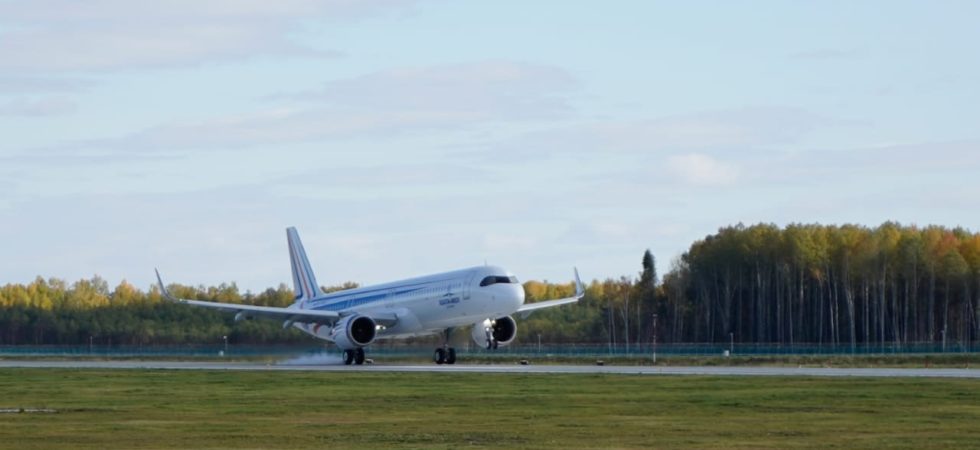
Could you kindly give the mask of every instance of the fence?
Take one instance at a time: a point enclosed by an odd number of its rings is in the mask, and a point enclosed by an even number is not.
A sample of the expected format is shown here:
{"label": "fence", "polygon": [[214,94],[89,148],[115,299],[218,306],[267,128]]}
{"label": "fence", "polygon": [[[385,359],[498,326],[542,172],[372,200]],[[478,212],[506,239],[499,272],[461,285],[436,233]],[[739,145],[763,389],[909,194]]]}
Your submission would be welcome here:
{"label": "fence", "polygon": [[765,356],[770,355],[875,355],[908,354],[980,353],[980,343],[927,343],[884,344],[858,344],[853,347],[849,344],[795,344],[791,345],[779,344],[701,343],[659,344],[655,346],[648,344],[635,345],[581,344],[545,345],[523,344],[502,349],[498,351],[528,354],[541,354],[563,356],[637,356],[652,355],[655,350],[658,355],[671,356],[720,356],[727,352],[733,355]]}
{"label": "fence", "polygon": [[[878,355],[980,353],[980,343],[922,343],[859,345],[797,344],[791,345],[722,343],[700,344],[696,343],[686,344],[635,345],[583,344],[518,344],[491,351],[471,345],[459,349],[472,354],[509,356],[592,357],[637,357],[652,356],[655,350],[659,356],[722,356],[726,350],[734,356],[814,355]],[[0,346],[0,357],[162,357],[166,358],[243,357],[260,357],[287,358],[336,354],[340,351],[331,344],[265,346],[224,344],[183,346]],[[408,357],[429,355],[434,347],[430,345],[380,342],[367,348],[369,354]]]}

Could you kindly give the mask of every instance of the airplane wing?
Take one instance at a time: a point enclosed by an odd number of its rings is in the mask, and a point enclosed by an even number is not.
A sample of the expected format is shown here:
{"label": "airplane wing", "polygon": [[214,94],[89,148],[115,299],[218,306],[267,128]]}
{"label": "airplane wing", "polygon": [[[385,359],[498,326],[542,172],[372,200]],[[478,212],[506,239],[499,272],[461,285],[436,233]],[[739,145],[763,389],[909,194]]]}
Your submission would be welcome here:
{"label": "airplane wing", "polygon": [[537,310],[547,308],[559,306],[576,302],[583,297],[585,293],[585,289],[580,279],[577,269],[574,269],[576,291],[573,297],[524,304],[515,312],[520,315],[520,317],[525,318],[531,313]]}
{"label": "airplane wing", "polygon": [[342,315],[335,311],[328,311],[304,309],[261,306],[236,304],[175,298],[166,288],[163,283],[158,271],[156,272],[158,283],[162,294],[166,299],[179,303],[229,312],[239,313],[251,317],[260,317],[283,320],[285,326],[292,323],[313,323],[334,324]]}

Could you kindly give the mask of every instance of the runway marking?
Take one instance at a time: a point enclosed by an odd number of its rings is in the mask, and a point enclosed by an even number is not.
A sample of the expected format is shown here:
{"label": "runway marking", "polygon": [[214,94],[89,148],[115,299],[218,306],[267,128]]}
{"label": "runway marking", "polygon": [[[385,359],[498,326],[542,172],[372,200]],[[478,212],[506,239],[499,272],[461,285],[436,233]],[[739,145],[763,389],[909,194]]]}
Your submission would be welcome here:
{"label": "runway marking", "polygon": [[428,372],[451,373],[589,374],[660,375],[729,376],[873,377],[960,378],[980,379],[980,369],[874,368],[750,367],[700,367],[626,366],[556,365],[395,365],[375,364],[359,366],[331,365],[288,365],[249,363],[146,361],[101,361],[69,360],[55,361],[1,360],[0,368],[124,369],[165,370],[296,371],[343,372]]}

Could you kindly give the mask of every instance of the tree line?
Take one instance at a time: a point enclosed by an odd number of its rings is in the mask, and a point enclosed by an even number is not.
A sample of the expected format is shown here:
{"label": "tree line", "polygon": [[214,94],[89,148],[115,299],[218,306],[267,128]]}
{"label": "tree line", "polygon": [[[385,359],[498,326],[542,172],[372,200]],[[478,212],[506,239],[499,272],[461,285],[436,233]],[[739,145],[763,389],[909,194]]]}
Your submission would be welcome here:
{"label": "tree line", "polygon": [[[232,317],[216,311],[164,301],[156,287],[143,292],[124,280],[110,291],[107,281],[97,276],[70,284],[60,279],[38,277],[30,284],[10,284],[0,287],[0,345],[75,345],[84,344],[107,345],[221,344],[226,336],[232,342],[260,344],[305,342],[304,336],[294,330],[283,330],[279,323],[255,320],[235,323]],[[288,306],[293,300],[293,291],[282,284],[276,289],[270,288],[259,294],[240,294],[236,284],[224,284],[214,287],[175,285],[168,286],[178,296],[205,300],[273,306]]]}
{"label": "tree line", "polygon": [[874,228],[852,225],[834,226],[795,224],[782,228],[768,224],[729,226],[697,242],[676,261],[662,283],[662,302],[657,305],[665,313],[667,338],[676,341],[715,342],[727,340],[730,332],[741,341],[789,344],[805,342],[855,346],[862,345],[900,346],[913,342],[972,342],[980,338],[980,235],[961,228],[903,226],[891,221]]}
{"label": "tree line", "polygon": [[[980,235],[958,228],[904,226],[889,221],[877,227],[794,224],[782,228],[769,224],[728,226],[692,244],[688,251],[673,261],[661,283],[653,254],[644,251],[638,275],[592,281],[578,305],[542,310],[524,318],[518,317],[519,343],[607,343],[618,347],[649,344],[654,338],[663,343],[716,343],[734,340],[740,343],[863,345],[900,346],[918,342],[973,343],[980,338]],[[39,277],[29,284],[10,284],[0,287],[0,345],[37,344],[102,344],[143,345],[220,343],[225,335],[231,342],[256,344],[313,342],[312,338],[274,321],[258,320],[235,323],[232,315],[163,301],[155,285],[145,292],[124,281],[113,288],[96,276],[71,283]],[[293,291],[285,284],[257,293],[241,292],[233,282],[213,286],[168,286],[175,295],[185,298],[271,306],[287,306],[293,302]],[[527,302],[565,297],[575,292],[572,283],[524,282]],[[324,289],[332,291],[358,286],[349,282]]]}

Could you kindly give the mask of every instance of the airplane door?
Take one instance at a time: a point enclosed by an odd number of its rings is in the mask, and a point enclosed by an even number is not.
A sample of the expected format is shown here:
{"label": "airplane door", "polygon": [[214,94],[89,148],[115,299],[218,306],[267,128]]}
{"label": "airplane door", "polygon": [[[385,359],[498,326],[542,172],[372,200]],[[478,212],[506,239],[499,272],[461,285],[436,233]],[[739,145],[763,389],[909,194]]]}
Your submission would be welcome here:
{"label": "airplane door", "polygon": [[462,300],[470,300],[470,291],[473,279],[475,275],[472,271],[465,278],[463,285],[462,292]]}

